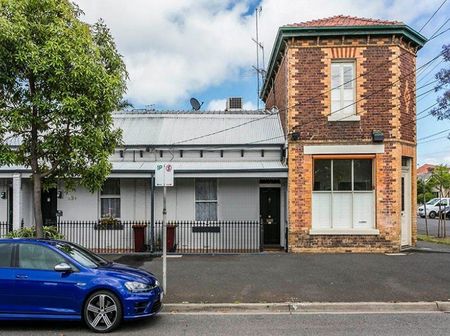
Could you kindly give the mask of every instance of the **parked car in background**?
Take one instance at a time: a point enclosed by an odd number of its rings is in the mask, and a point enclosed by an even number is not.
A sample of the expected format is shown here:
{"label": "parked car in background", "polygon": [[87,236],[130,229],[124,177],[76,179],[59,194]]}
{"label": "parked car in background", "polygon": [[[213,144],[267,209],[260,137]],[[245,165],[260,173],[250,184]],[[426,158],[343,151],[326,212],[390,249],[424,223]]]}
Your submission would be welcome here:
{"label": "parked car in background", "polygon": [[[426,205],[426,213],[429,218],[434,218],[438,216],[440,210],[442,211],[444,207],[447,207],[450,203],[450,198],[434,198],[427,202]],[[423,204],[418,207],[418,213],[420,217],[424,218],[425,216],[425,207]]]}
{"label": "parked car in background", "polygon": [[65,241],[41,239],[0,239],[0,320],[83,320],[94,332],[109,332],[118,327],[122,320],[131,320],[151,316],[159,312],[162,306],[163,292],[157,279],[147,271],[111,262],[77,245]]}

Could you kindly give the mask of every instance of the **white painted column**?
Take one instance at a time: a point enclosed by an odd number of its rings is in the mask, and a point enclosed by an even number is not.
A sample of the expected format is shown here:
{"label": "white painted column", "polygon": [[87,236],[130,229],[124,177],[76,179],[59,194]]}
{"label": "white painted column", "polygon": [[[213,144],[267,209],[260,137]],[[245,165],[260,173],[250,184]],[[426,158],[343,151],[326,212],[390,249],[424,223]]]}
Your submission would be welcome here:
{"label": "white painted column", "polygon": [[15,230],[20,228],[22,217],[22,187],[21,174],[19,173],[15,173],[17,174],[13,174],[13,184],[12,182],[13,188],[13,229]]}

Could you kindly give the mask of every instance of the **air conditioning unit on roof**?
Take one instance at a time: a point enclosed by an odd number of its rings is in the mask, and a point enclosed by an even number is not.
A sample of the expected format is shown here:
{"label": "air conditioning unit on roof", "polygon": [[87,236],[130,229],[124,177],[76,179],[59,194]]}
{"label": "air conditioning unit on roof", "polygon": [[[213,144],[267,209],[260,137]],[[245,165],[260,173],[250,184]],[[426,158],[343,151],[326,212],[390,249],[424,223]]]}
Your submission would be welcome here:
{"label": "air conditioning unit on roof", "polygon": [[238,111],[242,110],[243,103],[242,102],[242,97],[231,97],[227,99],[226,107],[226,111]]}

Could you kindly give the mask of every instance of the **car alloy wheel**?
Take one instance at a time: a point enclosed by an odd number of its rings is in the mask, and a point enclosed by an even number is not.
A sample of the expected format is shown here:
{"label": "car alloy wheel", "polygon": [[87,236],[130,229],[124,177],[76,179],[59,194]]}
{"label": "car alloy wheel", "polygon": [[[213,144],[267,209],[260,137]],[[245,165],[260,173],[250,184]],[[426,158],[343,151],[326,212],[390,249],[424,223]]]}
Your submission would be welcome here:
{"label": "car alloy wheel", "polygon": [[436,217],[436,213],[433,211],[432,210],[429,214],[429,218],[434,219]]}
{"label": "car alloy wheel", "polygon": [[122,317],[122,310],[119,299],[113,294],[107,291],[100,291],[91,295],[87,300],[84,309],[84,319],[88,326],[94,331],[104,333],[109,332],[116,328],[120,324]]}

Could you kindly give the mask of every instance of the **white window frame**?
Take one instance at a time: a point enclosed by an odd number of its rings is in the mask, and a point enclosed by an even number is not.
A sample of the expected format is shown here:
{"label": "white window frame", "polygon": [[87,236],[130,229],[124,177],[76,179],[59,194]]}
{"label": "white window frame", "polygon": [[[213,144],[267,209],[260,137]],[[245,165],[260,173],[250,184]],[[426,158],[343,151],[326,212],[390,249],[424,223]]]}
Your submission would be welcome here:
{"label": "white window frame", "polygon": [[[351,190],[334,190],[334,161],[343,159],[335,158],[328,158],[331,162],[331,170],[330,174],[331,186],[330,185],[331,190],[315,191],[313,187],[313,194],[325,194],[330,195],[330,216],[329,220],[331,228],[315,228],[314,217],[314,206],[312,206],[312,218],[310,234],[315,235],[378,235],[380,231],[376,229],[375,212],[376,212],[375,199],[375,189],[372,185],[372,190],[354,190],[354,160],[364,159],[362,158],[354,157],[346,159],[352,161],[351,168]],[[351,212],[352,215],[351,228],[334,228],[335,220],[333,217],[333,195],[338,194],[351,194],[352,201]],[[354,216],[355,212],[354,213],[355,195],[358,194],[371,194],[373,203],[372,224],[372,228],[355,228]],[[372,163],[372,184],[375,178],[374,169],[374,159],[370,159]],[[314,165],[316,160],[322,160],[319,158],[315,158],[313,162]],[[313,184],[314,186],[314,171],[313,173]],[[314,202],[314,196],[311,201]]]}
{"label": "white window frame", "polygon": [[[356,104],[356,62],[353,60],[332,60],[330,67],[330,85],[331,89],[330,94],[330,114],[328,118],[329,121],[359,121],[360,117],[355,113],[357,113]],[[352,104],[345,102],[344,96],[345,94],[345,90],[350,90],[345,88],[344,83],[348,83],[347,82],[351,84],[352,88],[353,99]],[[339,66],[339,70],[340,76],[339,81],[339,85],[333,87],[333,67]],[[345,81],[344,70],[344,66],[351,66],[352,70],[351,81]],[[335,92],[335,90],[339,91],[339,106],[337,106],[337,111],[333,112],[334,108],[333,92]]]}
{"label": "white window frame", "polygon": [[118,217],[113,217],[116,219],[120,219],[122,215],[121,202],[121,180],[118,178],[112,178],[119,181],[119,194],[103,194],[101,190],[100,191],[99,193],[100,197],[99,202],[100,202],[99,206],[99,210],[100,212],[99,217],[102,218],[102,200],[105,199],[119,199],[119,208],[120,216]]}
{"label": "white window frame", "polygon": [[[219,219],[219,214],[218,197],[219,199],[218,191],[219,187],[218,186],[218,179],[216,178],[196,178],[194,181],[194,199],[195,197],[194,211],[195,220],[197,221],[197,209],[196,205],[199,203],[215,203],[216,205],[216,220],[206,220],[209,221],[218,221]],[[196,198],[197,196],[196,188],[199,180],[215,180],[216,190],[216,199],[214,200],[199,200]]]}

